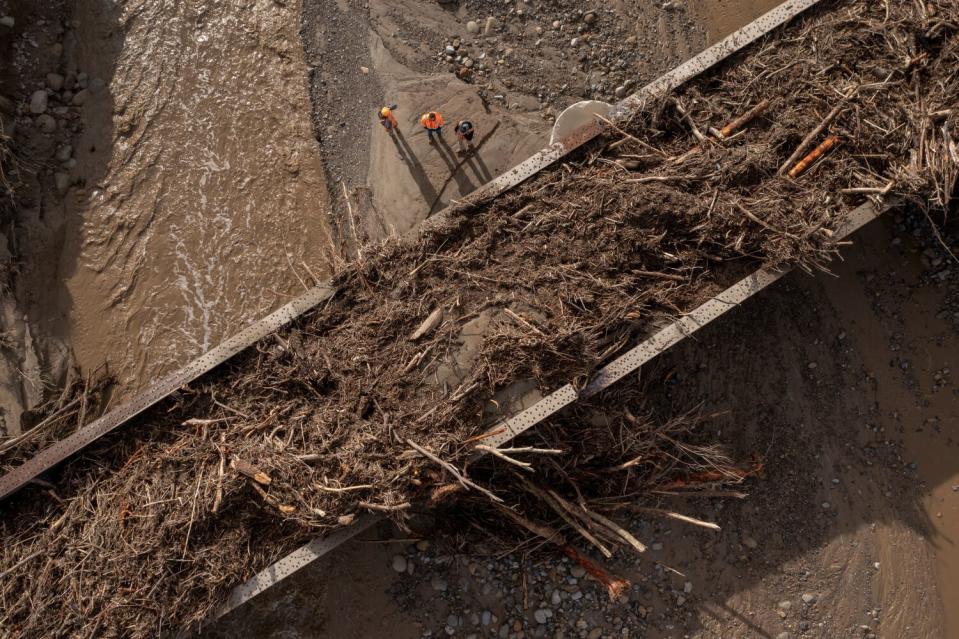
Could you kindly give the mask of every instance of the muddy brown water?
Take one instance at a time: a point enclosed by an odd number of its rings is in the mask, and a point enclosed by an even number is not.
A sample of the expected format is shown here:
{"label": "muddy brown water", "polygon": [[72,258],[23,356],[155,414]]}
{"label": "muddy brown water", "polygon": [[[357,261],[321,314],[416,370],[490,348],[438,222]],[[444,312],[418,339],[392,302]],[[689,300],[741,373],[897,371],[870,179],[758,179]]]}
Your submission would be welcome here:
{"label": "muddy brown water", "polygon": [[81,368],[90,372],[104,362],[126,389],[138,387],[203,352],[295,295],[311,277],[322,278],[328,273],[327,197],[318,148],[311,131],[305,64],[297,32],[299,3],[267,3],[239,0],[216,3],[142,0],[111,6],[96,0],[79,0],[75,13],[78,68],[104,80],[105,87],[84,106],[85,129],[76,145],[77,178],[86,184],[68,196],[66,205],[72,214],[62,275],[70,305],[69,338]]}

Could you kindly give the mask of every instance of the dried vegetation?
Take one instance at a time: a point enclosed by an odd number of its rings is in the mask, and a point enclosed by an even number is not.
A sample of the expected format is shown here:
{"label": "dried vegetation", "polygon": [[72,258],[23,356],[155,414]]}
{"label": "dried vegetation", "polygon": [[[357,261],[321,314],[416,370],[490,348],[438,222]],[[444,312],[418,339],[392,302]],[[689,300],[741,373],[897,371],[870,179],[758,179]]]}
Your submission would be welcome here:
{"label": "dried vegetation", "polygon": [[[660,98],[553,168],[490,203],[462,207],[442,224],[416,238],[367,249],[362,261],[339,275],[337,296],[290,327],[264,340],[67,463],[57,474],[5,503],[0,569],[0,627],[9,636],[155,636],[197,623],[238,583],[310,538],[348,522],[363,509],[388,513],[400,522],[415,500],[480,499],[522,531],[555,541],[615,593],[623,584],[575,549],[574,538],[602,554],[616,545],[641,549],[613,519],[649,491],[739,481],[756,468],[739,469],[707,445],[692,446],[687,433],[696,416],[660,419],[626,411],[597,423],[574,411],[537,429],[535,438],[474,465],[479,436],[496,421],[503,391],[529,379],[545,391],[567,382],[583,384],[593,370],[670,317],[682,313],[761,265],[823,267],[838,249],[834,234],[854,205],[897,195],[941,218],[950,210],[959,164],[955,130],[959,117],[959,6],[956,1],[826,2],[823,6],[670,96]],[[8,467],[30,452],[14,446],[3,462]]]}

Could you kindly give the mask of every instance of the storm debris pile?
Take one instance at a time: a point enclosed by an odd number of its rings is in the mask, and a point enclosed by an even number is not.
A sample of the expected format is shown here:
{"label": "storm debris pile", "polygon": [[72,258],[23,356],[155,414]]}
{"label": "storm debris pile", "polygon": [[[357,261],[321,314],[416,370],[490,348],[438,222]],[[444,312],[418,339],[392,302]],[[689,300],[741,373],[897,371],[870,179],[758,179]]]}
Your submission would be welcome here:
{"label": "storm debris pile", "polygon": [[[692,476],[710,465],[723,471],[713,481],[736,481],[744,476],[707,445],[670,466],[675,451],[648,441],[670,433],[672,421],[622,417],[611,438],[586,438],[606,450],[568,456],[538,452],[574,482],[541,483],[548,470],[530,473],[498,456],[494,471],[464,471],[483,433],[496,423],[505,393],[530,380],[544,392],[564,383],[584,384],[591,372],[667,320],[692,308],[760,266],[823,267],[838,249],[833,233],[862,198],[896,196],[928,206],[931,215],[947,214],[959,164],[954,128],[959,117],[959,5],[954,1],[890,4],[848,1],[828,5],[749,49],[677,93],[657,99],[556,166],[490,203],[464,206],[420,237],[376,246],[337,278],[338,294],[325,305],[238,356],[66,464],[55,478],[4,503],[0,627],[25,635],[153,636],[201,621],[239,582],[319,533],[347,524],[363,509],[389,513],[400,522],[416,499],[442,501],[447,493],[482,494],[491,505],[509,495],[553,504],[558,525],[511,510],[503,515],[535,535],[529,524],[575,537],[577,527],[558,513],[577,501],[571,485],[590,486],[587,502],[624,505],[618,482],[589,481],[594,459],[620,466],[642,451],[669,472],[644,479],[630,495]],[[546,424],[535,447],[569,453],[576,432]],[[721,129],[766,100],[762,113],[723,135]],[[631,545],[609,521],[604,534]],[[25,454],[14,449],[4,461],[5,468]]]}

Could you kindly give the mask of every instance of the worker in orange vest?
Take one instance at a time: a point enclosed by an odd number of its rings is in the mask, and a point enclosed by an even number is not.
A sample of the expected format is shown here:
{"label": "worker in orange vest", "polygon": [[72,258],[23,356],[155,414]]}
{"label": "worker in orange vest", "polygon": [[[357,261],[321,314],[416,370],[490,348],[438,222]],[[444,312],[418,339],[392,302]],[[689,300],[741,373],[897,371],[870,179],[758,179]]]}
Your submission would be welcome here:
{"label": "worker in orange vest", "polygon": [[422,114],[420,121],[421,125],[427,131],[429,143],[432,143],[434,132],[438,137],[442,137],[442,128],[444,124],[444,121],[440,113],[433,111]]}
{"label": "worker in orange vest", "polygon": [[378,113],[379,121],[387,131],[392,135],[397,128],[398,124],[393,112],[398,106],[394,104],[392,105],[382,107]]}

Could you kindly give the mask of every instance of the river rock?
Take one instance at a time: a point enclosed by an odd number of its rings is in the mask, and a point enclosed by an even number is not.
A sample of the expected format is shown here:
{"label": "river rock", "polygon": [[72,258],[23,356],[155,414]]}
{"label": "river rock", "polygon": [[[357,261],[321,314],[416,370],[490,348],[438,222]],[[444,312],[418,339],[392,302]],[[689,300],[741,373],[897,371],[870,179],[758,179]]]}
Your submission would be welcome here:
{"label": "river rock", "polygon": [[13,28],[15,25],[15,20],[13,16],[4,16],[0,18],[0,24],[9,28]]}
{"label": "river rock", "polygon": [[97,77],[90,80],[88,87],[89,93],[96,95],[100,93],[105,89],[106,83],[102,78]]}
{"label": "river rock", "polygon": [[493,30],[496,26],[496,18],[491,16],[486,19],[483,31],[485,35],[489,35]]}
{"label": "river rock", "polygon": [[445,592],[448,587],[446,580],[439,576],[434,576],[431,580],[431,585],[434,590],[441,592]]}
{"label": "river rock", "polygon": [[590,11],[586,13],[583,17],[584,22],[588,24],[592,24],[596,22],[597,16],[595,12]]}
{"label": "river rock", "polygon": [[48,87],[55,92],[59,92],[63,87],[64,82],[64,78],[61,74],[55,73],[49,73],[46,77],[46,82]]}
{"label": "river rock", "polygon": [[73,96],[72,100],[72,104],[76,106],[81,106],[86,103],[90,93],[88,89],[82,89]]}
{"label": "river rock", "polygon": [[405,557],[401,555],[395,555],[392,560],[392,566],[394,570],[398,573],[402,573],[406,572],[407,566],[407,561]]}
{"label": "river rock", "polygon": [[627,88],[621,85],[615,88],[614,92],[615,98],[621,99],[625,97],[627,93]]}
{"label": "river rock", "polygon": [[542,625],[547,623],[549,619],[552,615],[551,611],[547,609],[539,609],[534,612],[534,618],[536,622]]}
{"label": "river rock", "polygon": [[811,593],[804,593],[801,598],[805,604],[810,604],[816,602],[816,595]]}
{"label": "river rock", "polygon": [[55,187],[60,194],[64,194],[69,187],[70,179],[69,174],[64,172],[55,172],[54,177]]}
{"label": "river rock", "polygon": [[57,125],[56,120],[48,114],[42,114],[37,117],[36,124],[43,133],[52,133],[56,131]]}
{"label": "river rock", "polygon": [[71,145],[64,145],[58,149],[55,155],[56,159],[60,162],[65,162],[72,157],[73,150]]}
{"label": "river rock", "polygon": [[29,108],[31,113],[39,115],[46,112],[48,104],[48,96],[45,90],[36,90],[31,96]]}
{"label": "river rock", "polygon": [[474,35],[479,33],[479,24],[475,20],[471,20],[466,23],[466,28],[469,33]]}

